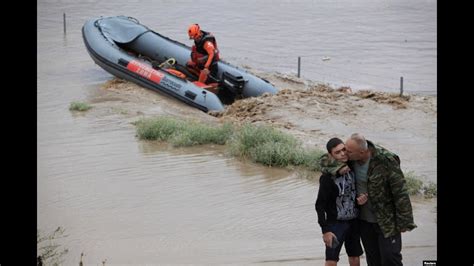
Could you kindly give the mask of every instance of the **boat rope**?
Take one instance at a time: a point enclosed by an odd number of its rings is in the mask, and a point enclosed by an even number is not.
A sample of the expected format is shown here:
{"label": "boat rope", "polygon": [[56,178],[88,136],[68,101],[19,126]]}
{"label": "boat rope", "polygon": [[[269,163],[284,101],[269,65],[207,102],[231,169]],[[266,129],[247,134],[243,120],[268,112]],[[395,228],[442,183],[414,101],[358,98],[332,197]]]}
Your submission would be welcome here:
{"label": "boat rope", "polygon": [[176,59],[174,58],[169,58],[158,66],[160,67],[158,68],[168,68],[174,66],[176,62]]}
{"label": "boat rope", "polygon": [[128,19],[134,21],[138,24],[140,24],[139,20],[133,17],[128,16]]}

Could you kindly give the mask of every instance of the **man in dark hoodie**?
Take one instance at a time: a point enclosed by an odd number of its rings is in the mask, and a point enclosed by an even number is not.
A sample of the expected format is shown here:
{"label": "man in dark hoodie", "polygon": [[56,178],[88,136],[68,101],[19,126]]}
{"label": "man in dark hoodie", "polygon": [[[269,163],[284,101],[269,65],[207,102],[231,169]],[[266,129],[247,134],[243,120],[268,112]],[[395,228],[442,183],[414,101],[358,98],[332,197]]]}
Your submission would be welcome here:
{"label": "man in dark hoodie", "polygon": [[[360,242],[360,236],[358,228],[357,216],[359,211],[357,207],[356,198],[356,192],[355,175],[346,164],[348,158],[345,149],[344,142],[338,138],[333,138],[328,141],[326,146],[328,153],[323,156],[321,160],[329,160],[331,163],[339,165],[337,172],[333,174],[326,173],[321,176],[319,189],[315,207],[318,217],[318,222],[321,227],[323,235],[323,240],[326,246],[325,256],[326,254],[326,266],[335,266],[339,260],[339,253],[344,243],[349,259],[350,266],[360,266],[360,256],[363,252]],[[359,200],[364,203],[362,198]]]}

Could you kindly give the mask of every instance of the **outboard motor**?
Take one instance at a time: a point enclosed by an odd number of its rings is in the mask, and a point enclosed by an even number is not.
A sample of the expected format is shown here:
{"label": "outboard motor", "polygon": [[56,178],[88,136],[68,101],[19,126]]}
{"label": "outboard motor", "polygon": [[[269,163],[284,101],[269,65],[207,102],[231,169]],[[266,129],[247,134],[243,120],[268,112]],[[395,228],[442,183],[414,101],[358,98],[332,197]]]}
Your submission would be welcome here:
{"label": "outboard motor", "polygon": [[237,99],[242,98],[243,93],[242,95],[244,84],[245,86],[245,81],[242,76],[235,76],[228,72],[224,72],[221,79],[219,83],[220,88],[221,86],[221,92],[218,94],[221,94],[224,102],[227,102],[226,104],[232,103],[237,97]]}

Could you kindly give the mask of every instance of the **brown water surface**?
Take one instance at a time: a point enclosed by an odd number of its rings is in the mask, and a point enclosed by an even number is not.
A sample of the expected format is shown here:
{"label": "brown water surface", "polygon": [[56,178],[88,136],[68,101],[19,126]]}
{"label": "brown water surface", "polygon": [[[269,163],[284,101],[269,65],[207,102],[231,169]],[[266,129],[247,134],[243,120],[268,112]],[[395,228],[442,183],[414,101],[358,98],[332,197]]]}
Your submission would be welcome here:
{"label": "brown water surface", "polygon": [[[364,71],[383,76],[395,68],[413,73],[410,78],[423,85],[412,89],[436,91],[435,67],[436,49],[433,15],[436,8],[430,1],[418,1],[410,8],[411,0],[397,4],[387,1],[367,1],[378,5],[355,5],[341,2],[323,1],[320,6],[313,1],[276,1],[259,1],[259,5],[248,12],[239,12],[249,1],[219,1],[210,6],[227,18],[226,23],[198,11],[199,6],[210,4],[208,0],[192,6],[190,1],[38,1],[38,60],[37,87],[38,104],[37,131],[38,229],[48,232],[61,225],[69,236],[61,243],[71,251],[65,257],[65,265],[76,265],[83,251],[85,265],[98,265],[107,258],[107,265],[130,264],[202,264],[323,265],[324,249],[314,207],[318,185],[317,178],[305,179],[291,171],[260,166],[228,157],[223,147],[215,146],[176,149],[160,143],[140,141],[135,137],[135,128],[131,123],[144,116],[168,115],[199,120],[208,123],[219,123],[219,119],[198,111],[178,101],[141,88],[111,80],[111,76],[93,63],[82,42],[81,28],[86,19],[102,15],[131,15],[169,37],[189,44],[185,37],[185,27],[192,22],[199,22],[218,34],[221,47],[227,60],[236,64],[245,64],[274,76],[276,71],[292,73],[299,52],[316,54],[313,66],[305,68],[307,78],[343,84],[360,75],[345,67],[351,60]],[[417,170],[435,180],[436,144],[436,125],[429,113],[422,125],[399,116],[399,120],[376,126],[379,130],[367,135],[399,153],[409,169]],[[421,265],[422,259],[436,259],[436,201],[414,200],[415,219],[419,228],[403,235],[403,253],[405,265]],[[270,111],[268,115],[289,120],[300,130],[292,133],[308,135],[319,127],[326,130],[314,142],[321,142],[335,132],[345,136],[355,129],[343,119],[326,121],[304,113]],[[383,36],[366,30],[378,23],[361,24],[351,37],[343,34],[342,28],[366,13],[374,14],[370,21],[380,20],[393,30],[391,35]],[[302,49],[293,54],[279,44],[295,37],[291,34],[313,38],[291,44]],[[382,83],[381,90],[390,82],[369,75],[352,82],[353,86]],[[85,113],[69,112],[68,107],[73,100],[90,103],[93,108]],[[284,23],[295,20],[302,26],[300,33],[293,26],[285,24],[276,31],[270,22]],[[405,38],[403,29],[414,29],[407,45],[398,42]],[[67,36],[62,35],[62,12],[67,12]],[[416,152],[403,149],[411,145],[429,146]],[[326,37],[313,39],[323,34],[310,25],[319,25],[327,31]],[[368,35],[382,38],[369,43],[362,42]],[[379,54],[381,47],[389,47],[390,52],[384,56]],[[392,108],[376,106],[378,112],[390,112]],[[326,16],[322,25],[310,19]],[[352,47],[336,47],[337,43],[353,43]],[[406,61],[398,55],[409,53],[413,57]],[[331,62],[338,70],[320,67]],[[418,124],[416,131],[399,130]],[[242,37],[255,40],[259,43],[242,42]],[[401,13],[406,16],[402,23],[396,19]],[[258,45],[266,48],[252,55]],[[331,56],[330,62],[319,60],[324,56]],[[342,255],[340,265],[346,265],[346,256]],[[304,13],[306,7],[319,14]],[[331,20],[339,16],[340,26]],[[344,42],[337,41],[345,36],[351,40]],[[422,156],[426,156],[419,164],[414,161]],[[268,54],[282,54],[281,59]],[[330,77],[339,72],[343,77]],[[385,10],[386,14],[379,14],[376,10]],[[280,33],[267,35],[268,31]]]}

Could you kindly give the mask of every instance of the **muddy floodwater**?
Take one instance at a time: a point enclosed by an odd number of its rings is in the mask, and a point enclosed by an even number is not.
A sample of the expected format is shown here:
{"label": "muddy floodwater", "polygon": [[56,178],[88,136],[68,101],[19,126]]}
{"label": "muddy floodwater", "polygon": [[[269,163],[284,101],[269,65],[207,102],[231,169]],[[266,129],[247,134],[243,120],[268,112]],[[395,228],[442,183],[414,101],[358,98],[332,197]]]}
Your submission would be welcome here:
{"label": "muddy floodwater", "polygon": [[[304,175],[288,169],[270,168],[229,157],[224,147],[212,145],[189,148],[174,148],[165,143],[138,140],[133,123],[143,117],[166,115],[218,125],[225,121],[268,124],[297,137],[307,147],[322,147],[331,136],[345,138],[354,132],[362,132],[367,138],[401,155],[403,171],[412,171],[427,181],[437,182],[437,143],[436,66],[436,1],[359,1],[357,5],[350,1],[304,1],[261,1],[247,12],[245,6],[252,5],[251,1],[202,1],[153,1],[38,1],[37,141],[38,229],[47,233],[60,226],[66,229],[67,236],[59,243],[70,250],[64,257],[65,265],[77,265],[82,251],[84,265],[99,265],[106,259],[106,265],[228,264],[243,265],[324,265],[324,248],[314,206],[318,188],[318,173]],[[186,25],[196,22],[215,32],[225,59],[267,79],[285,92],[278,95],[244,100],[217,115],[208,115],[173,99],[114,78],[92,62],[82,42],[81,28],[86,19],[102,15],[129,15],[169,37],[190,45],[185,35]],[[422,260],[436,260],[436,200],[412,197],[416,230],[402,234],[404,265],[421,265]],[[313,90],[318,82],[352,87],[355,91],[368,88],[383,92],[398,90],[398,78],[405,75],[407,94],[414,93],[408,101],[385,96]],[[82,101],[92,106],[91,110],[81,113],[68,111],[71,101]],[[303,77],[295,78],[296,58],[303,55]],[[202,6],[210,6],[220,17],[211,17],[202,12]],[[67,36],[63,35],[62,13],[67,12]],[[339,265],[348,265],[344,249]],[[281,43],[292,43],[286,49]]]}

